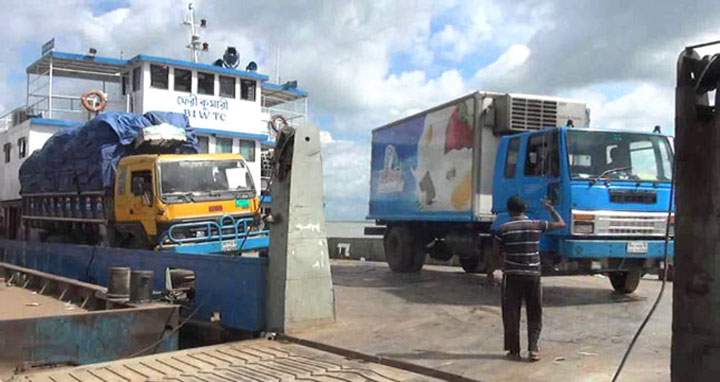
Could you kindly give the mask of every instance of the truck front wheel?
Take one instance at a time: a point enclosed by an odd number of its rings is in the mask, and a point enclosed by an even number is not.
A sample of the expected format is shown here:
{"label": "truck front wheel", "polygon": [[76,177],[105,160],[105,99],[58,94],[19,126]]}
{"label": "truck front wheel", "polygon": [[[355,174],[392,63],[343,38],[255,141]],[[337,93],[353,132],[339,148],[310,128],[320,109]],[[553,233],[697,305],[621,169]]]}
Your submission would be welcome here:
{"label": "truck front wheel", "polygon": [[626,294],[632,293],[635,291],[639,284],[641,276],[641,270],[631,270],[633,271],[613,272],[609,273],[609,277],[613,288],[617,293]]}
{"label": "truck front wheel", "polygon": [[422,243],[417,241],[409,228],[402,226],[396,226],[389,229],[384,238],[384,247],[387,261],[390,268],[393,272],[403,273],[420,271],[425,261],[426,249]]}

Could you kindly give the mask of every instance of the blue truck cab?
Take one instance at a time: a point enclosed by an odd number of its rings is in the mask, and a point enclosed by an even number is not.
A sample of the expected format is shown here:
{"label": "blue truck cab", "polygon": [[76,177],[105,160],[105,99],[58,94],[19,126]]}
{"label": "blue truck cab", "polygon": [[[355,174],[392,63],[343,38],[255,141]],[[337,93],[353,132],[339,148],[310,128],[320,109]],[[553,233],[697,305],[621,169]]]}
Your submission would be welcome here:
{"label": "blue truck cab", "polygon": [[[666,251],[666,228],[672,239],[674,220],[671,192],[673,153],[669,138],[658,134],[648,134],[629,131],[615,131],[560,127],[501,137],[495,166],[493,196],[494,230],[510,219],[506,206],[507,199],[516,194],[528,203],[530,218],[551,220],[549,212],[542,204],[542,199],[548,199],[567,223],[566,229],[549,233],[542,238],[541,248],[545,273],[574,271],[589,272],[607,272],[615,289],[621,292],[631,293],[636,287],[642,272],[657,268]],[[668,257],[672,259],[674,247],[670,240],[667,244]]]}
{"label": "blue truck cab", "polygon": [[[528,215],[535,220],[552,218],[540,201],[547,198],[567,222],[567,228],[543,236],[541,246],[544,275],[607,273],[615,290],[628,294],[636,288],[643,273],[658,269],[666,251],[666,228],[671,239],[674,220],[671,203],[673,153],[670,138],[659,134],[647,134],[631,131],[607,131],[588,128],[589,112],[584,102],[545,96],[483,92],[479,91],[377,128],[372,133],[369,217],[379,226],[365,230],[368,235],[383,234],[384,253],[393,272],[415,272],[421,270],[427,256],[443,262],[455,258],[466,272],[482,272],[493,266],[490,256],[493,252],[492,233],[510,218],[506,209],[507,198],[518,195],[529,203]],[[669,258],[673,255],[673,243],[669,239],[667,247]]]}

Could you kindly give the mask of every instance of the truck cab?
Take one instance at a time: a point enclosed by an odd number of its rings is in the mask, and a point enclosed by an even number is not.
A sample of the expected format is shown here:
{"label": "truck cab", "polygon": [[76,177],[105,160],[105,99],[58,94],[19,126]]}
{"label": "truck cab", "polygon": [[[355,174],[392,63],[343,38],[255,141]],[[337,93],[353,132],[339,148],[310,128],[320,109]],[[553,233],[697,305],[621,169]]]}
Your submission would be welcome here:
{"label": "truck cab", "polygon": [[267,248],[267,236],[252,228],[259,204],[252,175],[243,157],[236,154],[199,154],[195,155],[136,155],[123,158],[119,163],[114,193],[114,207],[115,217],[114,228],[115,244],[124,247],[156,247],[184,252],[209,253]]}
{"label": "truck cab", "polygon": [[545,271],[558,272],[569,271],[608,272],[614,289],[627,294],[635,289],[643,272],[657,267],[667,250],[671,259],[674,249],[672,240],[666,242],[666,228],[669,228],[668,238],[672,239],[674,218],[671,191],[673,164],[673,153],[670,139],[664,135],[633,132],[560,127],[501,137],[495,166],[493,194],[493,211],[497,216],[492,228],[497,228],[510,218],[505,205],[509,197],[517,195],[528,202],[530,217],[536,219],[550,219],[549,214],[540,202],[547,197],[568,224],[566,229],[546,234],[540,243]]}

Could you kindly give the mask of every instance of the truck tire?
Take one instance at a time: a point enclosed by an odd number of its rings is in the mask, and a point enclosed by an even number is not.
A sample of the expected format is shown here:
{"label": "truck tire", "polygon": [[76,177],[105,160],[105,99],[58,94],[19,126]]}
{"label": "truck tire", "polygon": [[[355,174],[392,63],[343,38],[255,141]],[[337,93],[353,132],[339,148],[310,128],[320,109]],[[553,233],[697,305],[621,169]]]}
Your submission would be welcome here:
{"label": "truck tire", "polygon": [[459,261],[462,268],[466,273],[480,273],[484,272],[486,268],[486,264],[481,261],[480,257],[459,257]]}
{"label": "truck tire", "polygon": [[632,293],[635,291],[639,284],[641,276],[641,270],[631,270],[633,271],[621,272],[613,272],[609,273],[609,278],[612,286],[616,293],[627,294]]}
{"label": "truck tire", "polygon": [[415,272],[419,271],[424,263],[425,253],[425,249],[423,245],[418,245],[413,234],[408,227],[401,226],[394,226],[389,229],[384,238],[384,248],[388,265],[393,272],[402,273]]}
{"label": "truck tire", "polygon": [[425,263],[427,255],[427,247],[423,241],[415,237],[413,240],[411,256],[411,266],[408,272],[419,272],[423,267]]}

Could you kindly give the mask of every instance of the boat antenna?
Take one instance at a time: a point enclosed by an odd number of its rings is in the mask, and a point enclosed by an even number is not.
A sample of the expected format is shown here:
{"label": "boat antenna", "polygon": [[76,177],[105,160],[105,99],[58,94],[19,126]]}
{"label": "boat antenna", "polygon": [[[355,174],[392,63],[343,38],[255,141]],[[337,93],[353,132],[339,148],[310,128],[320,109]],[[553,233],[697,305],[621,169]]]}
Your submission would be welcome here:
{"label": "boat antenna", "polygon": [[199,24],[195,22],[195,9],[192,3],[188,3],[188,12],[183,20],[183,24],[190,26],[190,38],[189,43],[187,46],[191,51],[191,58],[192,62],[197,63],[198,61],[198,52],[203,51],[209,51],[209,45],[206,41],[201,43],[197,28],[207,28],[207,19],[201,19]]}

